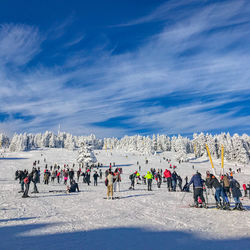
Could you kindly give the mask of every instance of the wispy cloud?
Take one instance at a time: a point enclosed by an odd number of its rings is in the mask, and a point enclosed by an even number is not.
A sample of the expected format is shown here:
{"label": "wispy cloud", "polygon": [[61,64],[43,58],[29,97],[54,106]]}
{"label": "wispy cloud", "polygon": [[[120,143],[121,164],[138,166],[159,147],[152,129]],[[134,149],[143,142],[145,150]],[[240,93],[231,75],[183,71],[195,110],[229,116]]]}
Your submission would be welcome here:
{"label": "wispy cloud", "polygon": [[[136,24],[160,20],[164,23],[164,28],[160,33],[149,38],[136,50],[117,55],[106,49],[93,50],[89,53],[85,51],[75,51],[65,55],[64,59],[59,66],[49,67],[40,64],[27,70],[23,71],[19,67],[28,63],[41,49],[41,42],[47,39],[40,34],[38,29],[33,27],[20,25],[2,25],[0,31],[0,48],[7,48],[0,51],[0,65],[14,64],[14,74],[6,66],[0,68],[0,95],[1,105],[0,112],[12,114],[17,112],[34,118],[25,122],[20,119],[7,119],[0,124],[0,129],[6,129],[32,132],[50,128],[56,131],[59,123],[67,131],[78,134],[94,132],[99,136],[120,136],[133,133],[137,128],[146,129],[150,131],[170,133],[189,133],[201,131],[236,129],[249,122],[249,114],[240,115],[240,107],[234,106],[241,98],[248,100],[250,72],[248,68],[250,57],[249,53],[250,31],[250,3],[243,1],[225,1],[218,3],[199,4],[200,1],[169,1],[148,15],[122,26],[130,26]],[[165,105],[151,100],[161,98],[166,100],[175,94],[186,97],[190,97],[191,101],[187,102],[177,102],[173,105]],[[128,117],[124,124],[129,126],[102,127],[97,125],[115,117]],[[228,103],[232,103],[231,109],[221,112],[217,112],[221,106]],[[67,44],[69,47],[83,40],[81,36]]]}

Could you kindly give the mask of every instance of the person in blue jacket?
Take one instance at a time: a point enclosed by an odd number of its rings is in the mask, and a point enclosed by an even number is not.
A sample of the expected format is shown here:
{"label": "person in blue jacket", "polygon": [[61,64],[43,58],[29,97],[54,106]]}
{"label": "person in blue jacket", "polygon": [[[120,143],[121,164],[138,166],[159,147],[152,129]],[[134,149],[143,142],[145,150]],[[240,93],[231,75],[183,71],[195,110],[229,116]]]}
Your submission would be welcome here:
{"label": "person in blue jacket", "polygon": [[201,175],[198,171],[191,179],[187,186],[188,187],[192,184],[193,184],[194,190],[194,199],[195,207],[198,207],[198,198],[199,196],[202,201],[202,207],[207,207],[203,194],[203,185],[205,181],[201,178]]}

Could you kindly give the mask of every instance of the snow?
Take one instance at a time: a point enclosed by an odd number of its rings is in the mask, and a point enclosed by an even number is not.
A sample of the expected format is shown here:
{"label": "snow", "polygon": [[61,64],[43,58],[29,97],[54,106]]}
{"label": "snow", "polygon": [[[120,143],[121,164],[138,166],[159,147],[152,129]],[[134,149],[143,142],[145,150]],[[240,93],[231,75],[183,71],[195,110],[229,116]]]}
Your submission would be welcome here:
{"label": "snow", "polygon": [[[242,202],[247,211],[226,211],[214,209],[201,209],[191,208],[187,205],[193,202],[192,193],[168,192],[165,182],[159,190],[153,181],[153,192],[148,192],[145,185],[136,185],[134,190],[128,190],[130,185],[129,174],[138,169],[136,164],[138,160],[142,168],[141,175],[152,167],[165,169],[170,166],[162,157],[174,159],[173,153],[167,152],[153,156],[147,156],[149,164],[145,164],[145,157],[133,152],[129,153],[111,150],[95,150],[96,157],[99,162],[104,164],[104,170],[108,167],[110,162],[123,168],[121,191],[115,194],[122,199],[114,200],[105,200],[106,194],[106,188],[104,184],[104,178],[99,182],[97,187],[93,187],[93,178],[91,185],[83,184],[81,178],[79,184],[81,192],[70,194],[49,192],[49,190],[65,190],[65,185],[51,183],[47,186],[42,183],[38,184],[39,194],[30,194],[31,198],[23,199],[18,192],[20,188],[18,181],[14,180],[15,170],[27,168],[30,172],[34,160],[40,160],[42,171],[45,165],[44,157],[49,166],[56,163],[60,165],[67,164],[71,167],[74,162],[78,166],[76,161],[78,152],[64,149],[45,149],[25,152],[18,152],[4,153],[4,158],[0,158],[0,183],[1,187],[0,218],[0,232],[1,240],[0,249],[250,249],[250,200],[246,197]],[[211,170],[208,158],[198,158],[186,163],[179,164],[173,161],[171,165],[177,165],[177,172],[184,180],[185,176],[191,177],[197,169],[204,176],[206,170]],[[250,182],[250,165],[242,166],[225,162],[225,172],[230,168],[242,167],[242,173],[236,173],[235,177],[241,184]],[[213,160],[218,173],[219,161]],[[209,201],[215,202],[210,194]]]}

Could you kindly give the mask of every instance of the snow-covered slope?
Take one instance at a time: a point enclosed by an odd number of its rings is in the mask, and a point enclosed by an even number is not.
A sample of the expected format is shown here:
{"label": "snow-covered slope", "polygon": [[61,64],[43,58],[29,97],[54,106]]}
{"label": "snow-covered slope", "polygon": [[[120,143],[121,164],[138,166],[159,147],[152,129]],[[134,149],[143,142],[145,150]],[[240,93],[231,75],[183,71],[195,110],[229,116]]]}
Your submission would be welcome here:
{"label": "snow-covered slope", "polygon": [[[235,211],[225,211],[214,209],[199,209],[191,208],[187,205],[192,203],[192,193],[172,192],[168,192],[165,182],[159,190],[154,181],[153,186],[153,192],[148,192],[145,185],[136,185],[135,190],[128,190],[130,185],[129,174],[139,169],[135,162],[139,161],[143,174],[152,167],[165,169],[170,166],[162,157],[175,159],[171,153],[147,157],[149,164],[145,165],[145,157],[137,154],[114,151],[95,151],[98,162],[102,163],[106,166],[114,162],[123,169],[121,191],[117,195],[122,199],[112,200],[104,200],[107,191],[102,179],[97,186],[83,184],[81,179],[79,183],[81,192],[70,194],[48,192],[51,190],[65,190],[65,184],[38,184],[39,194],[31,194],[31,198],[25,199],[21,198],[19,182],[14,180],[15,169],[32,169],[32,163],[36,160],[40,160],[41,169],[44,170],[44,157],[49,165],[56,163],[60,165],[67,164],[71,167],[77,158],[77,151],[69,151],[65,149],[48,149],[17,153],[4,153],[5,158],[0,160],[0,191],[1,195],[0,210],[0,234],[1,240],[0,249],[250,249],[250,200],[245,198],[241,201],[248,210],[243,212]],[[191,177],[198,169],[204,177],[205,171],[211,169],[209,161],[205,159],[194,159],[187,163],[178,164],[174,162],[177,166],[176,171],[184,180],[185,176]],[[235,178],[242,184],[250,182],[250,166],[241,166],[242,170],[241,174],[235,174]],[[226,170],[230,167],[236,170],[239,166],[225,164]],[[210,203],[214,202],[213,196],[208,196]],[[220,162],[215,162],[217,169]]]}

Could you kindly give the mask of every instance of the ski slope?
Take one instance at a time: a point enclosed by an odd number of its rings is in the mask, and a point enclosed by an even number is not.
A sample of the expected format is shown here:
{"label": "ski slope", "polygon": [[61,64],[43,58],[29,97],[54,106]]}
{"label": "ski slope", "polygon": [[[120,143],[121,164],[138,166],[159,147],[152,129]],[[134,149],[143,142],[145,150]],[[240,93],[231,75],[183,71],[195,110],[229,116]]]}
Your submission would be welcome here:
{"label": "ski slope", "polygon": [[[135,190],[129,190],[130,182],[128,175],[139,168],[136,164],[138,160],[142,168],[141,175],[152,167],[165,169],[170,165],[162,157],[174,159],[173,153],[167,152],[154,156],[147,157],[149,164],[145,165],[145,156],[141,156],[136,153],[128,153],[116,151],[95,151],[98,162],[103,163],[107,168],[110,162],[115,162],[117,167],[123,167],[121,191],[115,194],[121,198],[116,200],[105,200],[106,194],[106,188],[104,184],[104,179],[100,180],[97,187],[93,187],[93,178],[90,187],[83,183],[81,178],[79,184],[81,192],[69,194],[49,192],[51,190],[65,190],[65,185],[48,183],[50,185],[38,184],[39,194],[30,194],[31,198],[21,199],[19,182],[14,180],[14,174],[17,169],[32,169],[32,163],[36,160],[40,160],[41,171],[45,167],[44,157],[49,166],[56,163],[61,166],[76,163],[77,151],[69,151],[65,149],[46,149],[33,151],[16,153],[4,153],[4,158],[0,158],[0,183],[1,187],[0,218],[0,234],[1,240],[0,249],[110,249],[242,249],[250,249],[250,201],[247,197],[242,200],[243,205],[247,210],[243,212],[237,211],[226,211],[214,209],[203,209],[191,208],[187,205],[193,202],[192,193],[168,192],[166,182],[159,190],[153,181],[153,192],[148,192],[146,186],[141,184],[135,186]],[[209,161],[206,157],[202,159],[191,159],[189,163],[178,164],[172,160],[172,164],[177,165],[177,172],[184,180],[185,176],[191,177],[198,169],[204,178],[205,171],[211,169]],[[225,171],[230,167],[234,169],[241,167],[243,172],[234,175],[241,184],[250,182],[250,166],[243,166],[225,163]],[[215,167],[219,173],[219,162],[214,161]],[[210,203],[214,203],[213,197],[209,194],[208,199]],[[33,190],[33,183],[29,189]]]}

